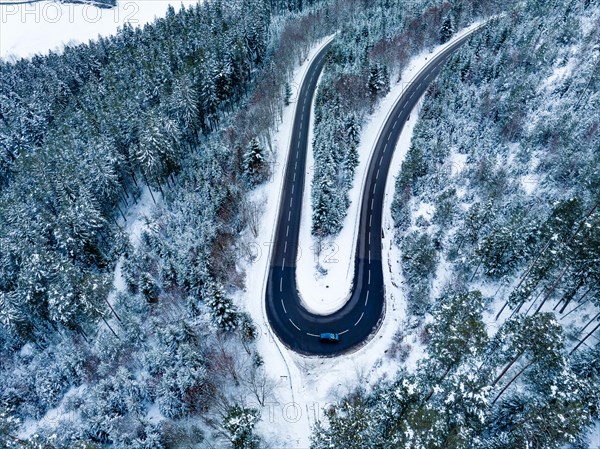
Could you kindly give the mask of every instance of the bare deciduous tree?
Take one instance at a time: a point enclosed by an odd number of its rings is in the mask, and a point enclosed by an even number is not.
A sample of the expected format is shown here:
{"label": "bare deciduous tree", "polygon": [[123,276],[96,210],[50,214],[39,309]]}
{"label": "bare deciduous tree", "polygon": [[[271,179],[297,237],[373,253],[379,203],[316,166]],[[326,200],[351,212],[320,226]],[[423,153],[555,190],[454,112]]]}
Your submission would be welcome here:
{"label": "bare deciduous tree", "polygon": [[243,206],[243,217],[244,221],[248,226],[254,238],[258,237],[259,231],[260,219],[263,213],[264,209],[264,201],[253,201],[249,200],[244,202]]}

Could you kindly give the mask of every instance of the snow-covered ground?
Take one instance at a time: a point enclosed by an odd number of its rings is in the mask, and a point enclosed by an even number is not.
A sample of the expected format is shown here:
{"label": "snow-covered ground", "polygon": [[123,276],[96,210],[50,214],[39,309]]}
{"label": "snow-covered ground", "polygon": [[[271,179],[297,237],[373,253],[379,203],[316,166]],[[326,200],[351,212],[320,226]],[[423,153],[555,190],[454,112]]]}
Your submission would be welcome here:
{"label": "snow-covered ground", "polygon": [[[371,115],[361,134],[361,142],[358,149],[359,161],[353,186],[349,193],[351,202],[342,230],[338,235],[323,241],[321,255],[316,259],[315,246],[316,242],[310,234],[312,211],[310,196],[314,162],[311,144],[307,156],[307,168],[299,244],[300,256],[297,262],[297,278],[300,295],[306,308],[314,313],[326,315],[340,309],[348,299],[352,285],[356,238],[358,234],[360,199],[364,186],[368,164],[382,126],[402,93],[410,84],[411,80],[420,72],[429,60],[457,40],[480,26],[482,22],[477,22],[456,34],[452,41],[416,56],[402,74],[401,81],[392,86],[390,92],[380,103],[376,112]],[[393,185],[393,179],[399,170],[399,165],[397,169],[391,168],[387,185]],[[384,232],[393,228],[391,222],[384,228]],[[311,118],[311,137],[314,122]],[[326,275],[323,270],[317,270],[318,266],[325,269]],[[394,194],[392,186],[390,197]],[[406,143],[407,150],[410,141]]]}
{"label": "snow-covered ground", "polygon": [[62,423],[71,422],[77,422],[80,420],[80,416],[78,412],[68,411],[65,405],[71,398],[81,396],[85,391],[85,384],[76,388],[74,387],[70,388],[65,394],[61,402],[58,406],[47,411],[40,420],[29,419],[22,423],[21,431],[18,434],[18,438],[26,439],[31,437],[37,433],[40,428],[47,427],[55,427]]}
{"label": "snow-covered ground", "polygon": [[128,22],[135,27],[151,22],[157,17],[164,16],[170,3],[177,10],[183,5],[187,6],[196,4],[198,0],[118,0],[115,8],[101,8],[88,4],[76,4],[47,1],[17,5],[4,4],[0,1],[0,58],[8,60],[40,54],[46,54],[50,51],[61,51],[65,45],[86,42],[97,37],[115,34],[118,28]]}
{"label": "snow-covered ground", "polygon": [[[136,203],[128,207],[126,215],[127,220],[125,221],[120,217],[118,221],[134,250],[139,246],[142,233],[148,229],[148,225],[152,212],[157,204],[161,205],[162,197],[158,192],[151,192],[147,186],[143,186],[140,197]],[[127,290],[126,284],[122,272],[123,256],[121,256],[117,262],[114,273],[113,288],[107,300],[112,304],[117,295]]]}
{"label": "snow-covered ground", "polygon": [[[394,190],[394,179],[409,147],[421,103],[420,100],[400,136],[394,155],[386,188],[383,222],[384,230],[383,259],[388,268],[384,273],[386,288],[386,315],[378,334],[363,347],[354,353],[333,358],[304,357],[287,350],[275,337],[269,327],[264,308],[264,294],[282,183],[288,154],[291,126],[295,109],[294,103],[285,108],[281,125],[275,139],[275,168],[271,182],[257,189],[251,200],[264,206],[257,237],[246,236],[249,245],[254,247],[255,260],[241,261],[240,266],[246,273],[246,290],[236,299],[248,309],[261,334],[257,344],[268,372],[277,383],[274,393],[275,401],[262,406],[262,419],[257,429],[273,445],[297,449],[308,448],[311,428],[322,417],[323,409],[352,391],[359,385],[367,387],[380,378],[393,375],[401,363],[391,350],[398,335],[406,335],[402,342],[407,349],[405,365],[411,372],[422,357],[424,348],[415,332],[410,330],[404,318],[406,306],[403,291],[399,250],[393,243],[391,208]],[[306,304],[313,310],[325,313],[342,305],[345,295],[340,289],[343,284],[346,294],[351,286],[352,249],[355,245],[358,205],[369,156],[383,122],[407,84],[423,67],[431,56],[445,47],[440,46],[415,58],[401,76],[404,81],[394,86],[363,130],[360,149],[361,165],[357,174],[358,181],[352,191],[353,207],[349,212],[345,228],[335,241],[340,245],[339,252],[333,257],[339,261],[326,266],[329,273],[326,278],[317,279],[311,277],[315,271],[314,252],[311,248],[309,187],[305,191],[300,241],[301,254],[297,266],[299,286],[304,298],[318,299]],[[313,49],[304,63],[296,70],[291,85],[300,86],[310,61],[326,41]],[[312,180],[312,153],[309,148],[306,185]],[[327,278],[335,288],[326,289]]]}
{"label": "snow-covered ground", "polygon": [[590,444],[590,449],[600,449],[600,421],[596,421],[594,428],[592,429],[588,435],[589,440]]}

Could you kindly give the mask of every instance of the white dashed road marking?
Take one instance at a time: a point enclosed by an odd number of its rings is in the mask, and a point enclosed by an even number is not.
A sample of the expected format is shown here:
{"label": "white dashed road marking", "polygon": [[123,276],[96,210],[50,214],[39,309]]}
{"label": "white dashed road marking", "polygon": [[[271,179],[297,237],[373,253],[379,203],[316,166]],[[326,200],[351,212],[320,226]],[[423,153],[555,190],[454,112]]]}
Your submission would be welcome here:
{"label": "white dashed road marking", "polygon": [[301,330],[291,319],[290,317],[289,320],[294,327],[298,330]]}
{"label": "white dashed road marking", "polygon": [[362,312],[358,320],[354,325],[355,326],[357,326],[362,319],[364,315],[364,311],[363,314]]}

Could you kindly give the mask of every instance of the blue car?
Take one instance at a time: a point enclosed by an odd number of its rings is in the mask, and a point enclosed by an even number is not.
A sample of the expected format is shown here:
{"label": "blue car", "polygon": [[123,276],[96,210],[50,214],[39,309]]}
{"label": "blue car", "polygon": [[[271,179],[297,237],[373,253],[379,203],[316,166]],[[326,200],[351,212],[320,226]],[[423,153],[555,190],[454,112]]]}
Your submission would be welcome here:
{"label": "blue car", "polygon": [[335,333],[321,333],[320,336],[320,340],[323,342],[339,342],[340,339],[339,334]]}

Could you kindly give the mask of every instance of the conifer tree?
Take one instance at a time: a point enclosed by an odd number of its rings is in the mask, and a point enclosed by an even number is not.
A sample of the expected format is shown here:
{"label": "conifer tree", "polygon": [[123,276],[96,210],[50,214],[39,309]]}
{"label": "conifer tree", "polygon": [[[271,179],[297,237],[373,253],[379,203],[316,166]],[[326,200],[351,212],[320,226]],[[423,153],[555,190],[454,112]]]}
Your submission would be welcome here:
{"label": "conifer tree", "polygon": [[223,287],[215,282],[213,281],[207,283],[203,290],[203,298],[209,309],[214,324],[219,328],[228,331],[230,331],[236,328],[238,324],[238,314],[236,309],[231,300],[225,294]]}
{"label": "conifer tree", "polygon": [[257,138],[253,138],[250,142],[243,156],[243,172],[250,185],[256,185],[264,181],[268,175],[268,167],[263,148],[260,144]]}
{"label": "conifer tree", "polygon": [[242,407],[238,405],[234,405],[228,410],[226,415],[223,420],[223,427],[228,434],[232,449],[257,449],[259,446],[259,440],[254,434],[254,428],[259,420],[258,411],[254,409]]}
{"label": "conifer tree", "polygon": [[450,16],[448,16],[444,19],[440,32],[440,43],[443,44],[450,40],[454,32],[452,21]]}

